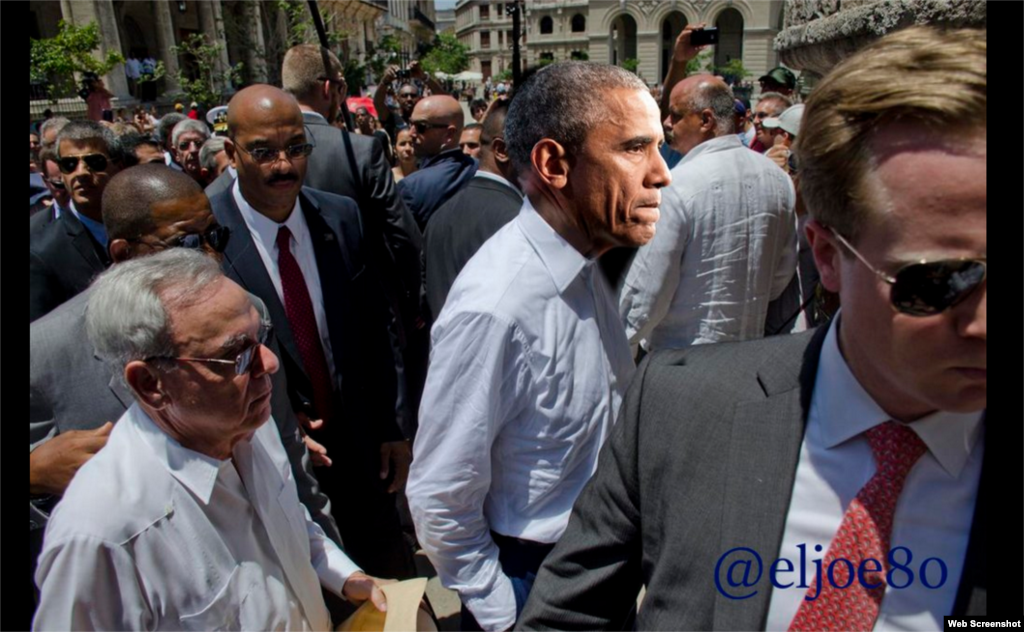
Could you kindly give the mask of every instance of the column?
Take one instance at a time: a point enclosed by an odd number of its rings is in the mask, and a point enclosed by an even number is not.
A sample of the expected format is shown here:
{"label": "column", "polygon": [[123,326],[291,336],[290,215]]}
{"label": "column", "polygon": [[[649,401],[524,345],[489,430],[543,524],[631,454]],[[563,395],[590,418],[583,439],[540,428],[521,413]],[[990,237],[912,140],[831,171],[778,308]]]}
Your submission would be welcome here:
{"label": "column", "polygon": [[245,0],[245,12],[248,29],[249,40],[245,55],[245,62],[249,72],[249,77],[253,83],[266,83],[267,79],[265,58],[266,52],[265,41],[263,35],[261,7],[259,1]]}
{"label": "column", "polygon": [[[96,20],[99,26],[101,37],[100,55],[104,58],[112,50],[123,54],[115,11],[112,0],[96,0],[95,5]],[[128,86],[124,65],[118,63],[104,78],[104,84],[119,100],[132,99]]]}
{"label": "column", "polygon": [[176,44],[170,7],[170,3],[165,0],[152,0],[157,41],[157,47],[160,58],[164,65],[166,72],[164,79],[167,93],[173,94],[181,91],[177,79],[179,68],[177,55],[170,48]]}

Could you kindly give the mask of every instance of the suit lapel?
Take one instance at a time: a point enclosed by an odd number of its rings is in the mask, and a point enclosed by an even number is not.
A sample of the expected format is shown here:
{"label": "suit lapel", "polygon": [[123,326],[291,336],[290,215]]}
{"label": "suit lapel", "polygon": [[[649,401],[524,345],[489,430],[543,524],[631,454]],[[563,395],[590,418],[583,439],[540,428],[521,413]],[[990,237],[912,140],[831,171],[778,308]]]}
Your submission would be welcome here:
{"label": "suit lapel", "polygon": [[[992,460],[987,453],[983,458],[982,471],[979,482],[974,514],[960,583],[951,615],[960,617],[986,614],[987,585],[986,566],[987,514],[991,503],[989,498],[992,476]],[[982,424],[986,423],[983,416]]]}
{"label": "suit lapel", "polygon": [[343,372],[341,362],[344,357],[344,346],[348,305],[347,300],[351,262],[342,244],[343,232],[339,216],[319,206],[315,200],[303,193],[300,197],[300,205],[309,229],[320,278],[320,282],[332,352],[334,356],[337,382],[335,387],[340,389]]}
{"label": "suit lapel", "polygon": [[[734,414],[726,471],[733,472],[726,484],[720,550],[722,554],[738,546],[753,549],[762,559],[760,582],[739,594],[757,593],[744,600],[732,600],[716,590],[713,628],[722,630],[763,629],[771,594],[771,587],[767,579],[768,565],[778,556],[788,512],[820,349],[828,327],[821,327],[800,349],[787,345],[763,363],[758,373],[758,380],[766,396],[764,400],[738,404]],[[742,573],[737,570],[735,576],[738,581]]]}
{"label": "suit lapel", "polygon": [[235,203],[231,189],[218,197],[221,203],[214,206],[220,214],[219,221],[230,228],[231,234],[225,253],[224,267],[236,277],[247,290],[263,299],[274,327],[274,331],[283,351],[288,353],[298,367],[303,367],[301,356],[288,322],[286,311],[278,296],[277,292],[242,215]]}
{"label": "suit lapel", "polygon": [[75,248],[92,269],[102,271],[108,263],[106,253],[103,252],[102,248],[89,233],[81,222],[71,211],[62,213],[59,221],[64,223],[65,231]]}

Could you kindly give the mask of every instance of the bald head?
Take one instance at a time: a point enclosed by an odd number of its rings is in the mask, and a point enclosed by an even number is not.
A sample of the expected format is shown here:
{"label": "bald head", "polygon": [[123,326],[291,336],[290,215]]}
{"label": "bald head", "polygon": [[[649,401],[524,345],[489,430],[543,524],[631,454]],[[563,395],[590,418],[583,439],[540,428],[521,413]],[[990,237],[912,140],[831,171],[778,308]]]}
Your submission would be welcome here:
{"label": "bald head", "polygon": [[409,120],[412,127],[412,138],[416,155],[420,157],[431,157],[450,149],[458,147],[464,123],[464,116],[461,106],[454,98],[444,95],[422,98],[415,106]]}
{"label": "bald head", "polygon": [[461,106],[453,97],[445,95],[438,95],[424,98],[417,103],[413,112],[413,120],[427,119],[430,123],[456,125],[460,133],[464,123],[464,116]]}
{"label": "bald head", "polygon": [[687,78],[677,84],[672,91],[670,97],[670,115],[666,122],[671,124],[672,147],[685,155],[697,145],[713,138],[724,136],[735,132],[735,108],[734,97],[730,88],[721,78],[710,75],[696,75]]}
{"label": "bald head", "polygon": [[103,193],[102,204],[103,221],[110,241],[121,239],[131,240],[143,235],[151,234],[155,228],[153,209],[160,203],[172,200],[198,199],[197,196],[203,196],[203,189],[193,178],[184,173],[168,167],[162,163],[150,163],[123,170],[112,178]]}
{"label": "bald head", "polygon": [[229,137],[235,137],[241,130],[250,126],[270,121],[302,124],[302,113],[296,98],[278,87],[262,84],[258,84],[246,88],[235,94],[229,103],[227,119]]}

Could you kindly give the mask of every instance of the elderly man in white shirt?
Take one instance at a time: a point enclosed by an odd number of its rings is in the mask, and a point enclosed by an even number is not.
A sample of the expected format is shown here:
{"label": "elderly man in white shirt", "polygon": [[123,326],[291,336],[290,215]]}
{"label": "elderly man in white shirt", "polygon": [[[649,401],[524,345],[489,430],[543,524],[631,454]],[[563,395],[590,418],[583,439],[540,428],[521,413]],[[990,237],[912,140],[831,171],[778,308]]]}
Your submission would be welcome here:
{"label": "elderly man in white shirt", "polygon": [[595,470],[598,451],[609,434],[634,368],[612,295],[594,261],[613,246],[639,246],[652,238],[662,189],[671,179],[657,148],[664,141],[657,105],[637,76],[612,66],[566,62],[546,67],[521,86],[507,113],[505,139],[526,198],[519,215],[487,241],[458,275],[432,331],[432,349],[407,493],[419,540],[445,586],[458,591],[463,603],[462,629],[505,630],[512,626],[523,606],[536,570],[566,527],[573,502]]}
{"label": "elderly man in white shirt", "polygon": [[387,606],[376,580],[362,573],[311,519],[299,501],[287,457],[273,424],[267,424],[270,414],[271,374],[279,368],[275,354],[263,344],[268,329],[243,289],[225,277],[214,259],[187,249],[175,249],[115,266],[97,281],[87,308],[87,331],[100,356],[115,364],[137,400],[114,427],[106,447],[79,470],[49,522],[36,576],[42,594],[34,629],[328,629],[331,621],[319,586],[357,602],[370,598],[381,611]]}
{"label": "elderly man in white shirt", "polygon": [[665,190],[657,234],[651,242],[638,250],[619,292],[619,308],[631,345],[646,340],[647,351],[707,343],[763,337],[769,302],[779,297],[793,278],[797,260],[795,193],[791,180],[769,159],[744,147],[734,132],[734,102],[731,91],[721,79],[700,74],[678,83],[672,91],[665,127],[672,129],[672,147],[686,156],[672,171],[673,185]]}

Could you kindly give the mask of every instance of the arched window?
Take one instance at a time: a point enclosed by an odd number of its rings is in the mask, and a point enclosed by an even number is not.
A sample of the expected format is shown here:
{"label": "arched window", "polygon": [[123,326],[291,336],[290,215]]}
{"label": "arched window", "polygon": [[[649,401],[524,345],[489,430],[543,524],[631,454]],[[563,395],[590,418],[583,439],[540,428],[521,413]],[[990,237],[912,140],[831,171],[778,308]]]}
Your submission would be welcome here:
{"label": "arched window", "polygon": [[586,31],[586,18],[581,14],[577,14],[573,16],[571,23],[571,29],[573,33],[578,33]]}
{"label": "arched window", "polygon": [[675,40],[687,24],[687,18],[680,12],[671,12],[664,19],[662,25],[661,52],[661,68],[660,75],[663,82],[667,74],[670,63],[672,52],[675,44]]}
{"label": "arched window", "polygon": [[540,24],[540,30],[541,34],[553,34],[553,20],[550,16],[546,16],[541,19]]}
{"label": "arched window", "polygon": [[719,44],[715,47],[715,54],[714,63],[716,67],[723,67],[730,61],[734,59],[742,59],[744,23],[743,17],[737,9],[727,8],[718,17],[715,24],[719,29]]}

